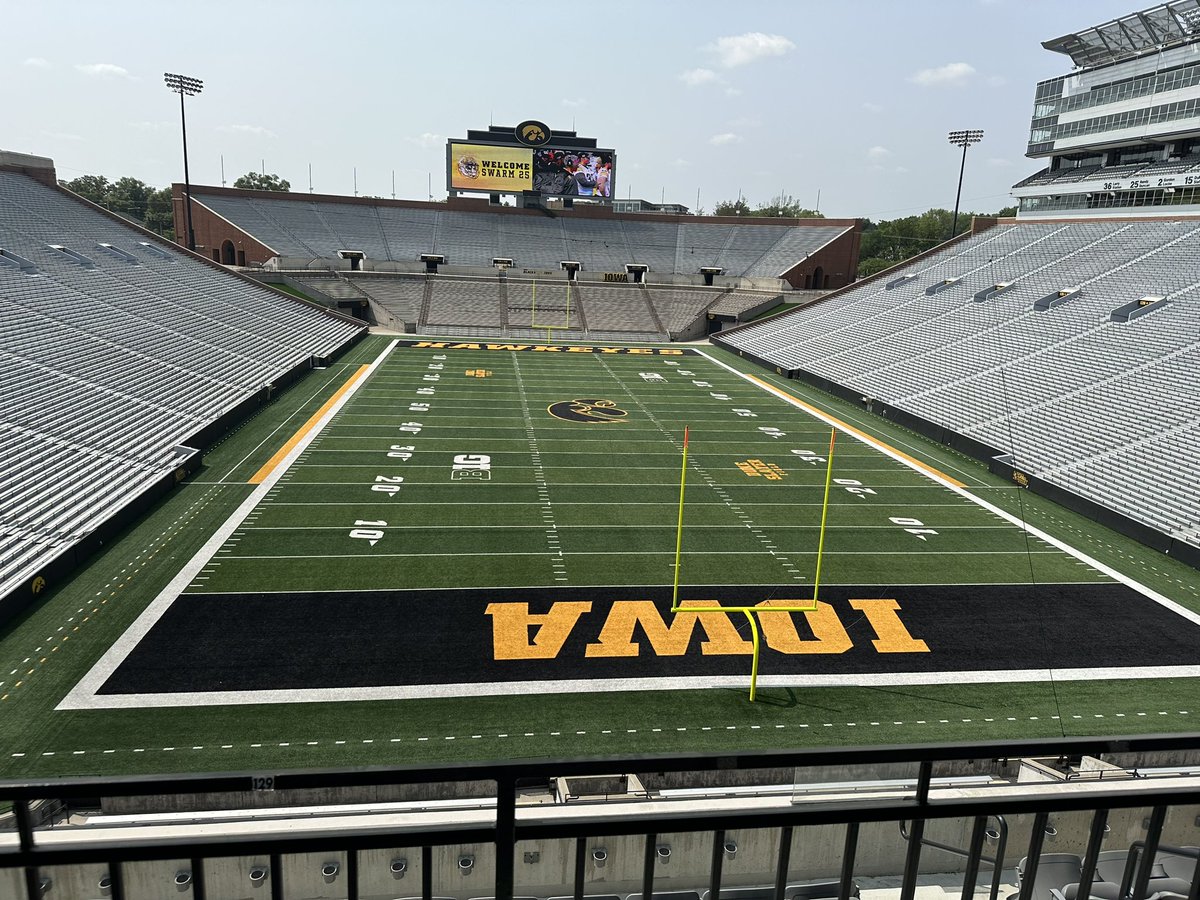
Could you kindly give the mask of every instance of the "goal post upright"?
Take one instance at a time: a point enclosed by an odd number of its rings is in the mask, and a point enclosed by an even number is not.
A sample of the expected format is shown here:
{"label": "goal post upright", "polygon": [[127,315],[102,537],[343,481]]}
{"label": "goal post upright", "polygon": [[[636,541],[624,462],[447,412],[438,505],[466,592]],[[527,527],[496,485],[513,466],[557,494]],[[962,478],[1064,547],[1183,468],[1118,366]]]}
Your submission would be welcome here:
{"label": "goal post upright", "polygon": [[683,441],[680,486],[678,509],[677,531],[671,612],[674,613],[679,611],[678,602],[683,524],[684,516],[684,503],[686,479],[689,437],[689,428],[685,425]]}
{"label": "goal post upright", "polygon": [[741,612],[746,616],[751,630],[752,644],[752,666],[749,693],[750,703],[756,699],[760,654],[760,631],[757,618],[764,612],[803,613],[815,612],[818,608],[818,593],[832,480],[833,462],[837,428],[831,429],[830,442],[819,532],[817,556],[812,600],[804,605],[784,605],[769,601],[767,606],[753,605],[726,606],[722,605],[695,607],[681,606],[678,599],[681,564],[681,555],[689,434],[689,428],[685,425],[683,442],[671,613],[711,614],[716,613],[727,614]]}
{"label": "goal post upright", "polygon": [[566,295],[565,324],[559,325],[537,323],[536,290],[536,278],[531,281],[531,312],[530,327],[535,330],[546,329],[546,341],[549,345],[552,340],[552,332],[561,330],[566,331],[571,330],[570,317],[570,281],[567,282]]}
{"label": "goal post upright", "polygon": [[827,457],[827,469],[819,532],[817,555],[815,567],[813,595],[813,607],[816,608],[820,583],[820,579],[827,520],[827,516],[830,496],[836,435],[836,429],[831,429],[829,449]]}

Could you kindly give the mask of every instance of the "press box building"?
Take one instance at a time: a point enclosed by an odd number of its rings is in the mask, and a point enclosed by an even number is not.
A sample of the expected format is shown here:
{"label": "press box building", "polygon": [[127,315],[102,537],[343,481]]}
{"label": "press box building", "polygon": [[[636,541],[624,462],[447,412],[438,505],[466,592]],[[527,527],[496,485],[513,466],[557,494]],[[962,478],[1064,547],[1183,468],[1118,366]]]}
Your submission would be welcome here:
{"label": "press box building", "polygon": [[1047,162],[1044,169],[1013,186],[1021,217],[1044,219],[1102,215],[1180,216],[1200,213],[1200,0],[1175,0],[1042,43],[1045,48],[1071,57],[1072,72],[1037,84],[1027,156]]}

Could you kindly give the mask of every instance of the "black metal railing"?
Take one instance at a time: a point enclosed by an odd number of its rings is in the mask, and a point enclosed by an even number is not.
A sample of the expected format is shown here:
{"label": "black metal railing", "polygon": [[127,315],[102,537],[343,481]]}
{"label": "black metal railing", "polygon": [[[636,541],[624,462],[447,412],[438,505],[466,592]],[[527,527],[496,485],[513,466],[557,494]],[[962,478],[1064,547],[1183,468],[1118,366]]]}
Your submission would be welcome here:
{"label": "black metal railing", "polygon": [[[586,838],[636,834],[646,835],[641,897],[654,897],[656,834],[703,831],[714,834],[708,900],[720,900],[724,832],[736,829],[775,829],[780,835],[773,900],[784,900],[787,891],[792,829],[803,826],[845,826],[837,899],[851,897],[860,825],[881,822],[902,823],[906,842],[900,898],[914,897],[923,846],[955,853],[966,859],[963,898],[972,897],[981,861],[1000,869],[1005,851],[983,856],[988,821],[1030,814],[1034,816],[1019,900],[1034,900],[1033,883],[1051,812],[1092,811],[1092,823],[1078,897],[1087,898],[1109,809],[1151,808],[1144,839],[1132,851],[1123,896],[1143,900],[1168,806],[1200,803],[1200,777],[1137,778],[1121,782],[1080,781],[1030,785],[1026,791],[937,789],[934,766],[1038,758],[1069,759],[1084,756],[1176,754],[1182,763],[1200,754],[1200,734],[1101,739],[1085,738],[968,744],[831,748],[722,754],[686,754],[550,760],[517,760],[441,765],[133,777],[0,781],[0,801],[12,801],[17,839],[0,846],[0,869],[23,868],[27,900],[47,900],[39,883],[39,868],[103,863],[108,866],[107,894],[114,900],[124,900],[123,864],[190,857],[192,900],[205,900],[204,860],[251,854],[270,855],[272,900],[283,900],[283,855],[311,852],[346,852],[344,895],[358,900],[358,851],[406,846],[421,848],[422,897],[433,898],[433,847],[487,843],[496,847],[494,899],[509,900],[514,894],[514,858],[517,841],[575,839],[574,896],[581,899],[585,892],[583,859]],[[493,817],[440,824],[416,831],[337,827],[299,832],[207,834],[182,841],[161,837],[111,841],[40,841],[28,807],[37,800],[80,797],[124,798],[288,791],[469,782],[495,785],[479,806],[494,809]],[[752,803],[731,810],[715,805],[657,802],[649,812],[628,803],[629,815],[615,815],[601,803],[590,815],[583,804],[572,804],[572,816],[538,815],[538,807],[523,807],[518,817],[517,786],[567,776],[601,776],[613,773],[708,773],[763,769],[796,769],[826,766],[868,767],[901,763],[918,767],[912,790],[797,798],[789,803]],[[973,818],[970,846],[965,849],[937,843],[923,836],[927,820]],[[1200,865],[1188,898],[1200,900]],[[999,882],[994,878],[990,896],[996,899]]]}

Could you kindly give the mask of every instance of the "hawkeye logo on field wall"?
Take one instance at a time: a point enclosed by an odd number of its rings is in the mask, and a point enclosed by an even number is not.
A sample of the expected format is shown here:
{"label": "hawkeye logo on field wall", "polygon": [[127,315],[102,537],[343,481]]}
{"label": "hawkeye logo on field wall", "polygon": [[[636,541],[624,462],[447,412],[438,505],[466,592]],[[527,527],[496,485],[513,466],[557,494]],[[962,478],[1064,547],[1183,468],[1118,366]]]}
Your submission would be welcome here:
{"label": "hawkeye logo on field wall", "polygon": [[[612,602],[602,623],[587,622],[583,629],[591,631],[599,624],[597,639],[583,645],[583,656],[590,659],[639,657],[646,648],[652,656],[685,656],[698,624],[704,636],[699,648],[703,655],[751,655],[754,647],[727,615],[682,612],[666,618],[651,600],[625,600]],[[527,602],[491,602],[484,613],[492,619],[492,650],[494,660],[557,660],[581,620],[593,619],[591,601],[563,601],[551,603],[548,613],[531,613]],[[819,601],[813,611],[800,614],[808,634],[802,634],[792,613],[783,611],[757,614],[767,648],[784,655],[844,654],[855,644],[833,605]],[[893,598],[848,600],[873,634],[871,642],[877,654],[930,653],[926,641],[913,637],[899,615],[900,606]],[[793,605],[798,601],[778,599],[755,604],[767,610],[774,605]],[[720,606],[717,600],[688,601],[690,606]]]}

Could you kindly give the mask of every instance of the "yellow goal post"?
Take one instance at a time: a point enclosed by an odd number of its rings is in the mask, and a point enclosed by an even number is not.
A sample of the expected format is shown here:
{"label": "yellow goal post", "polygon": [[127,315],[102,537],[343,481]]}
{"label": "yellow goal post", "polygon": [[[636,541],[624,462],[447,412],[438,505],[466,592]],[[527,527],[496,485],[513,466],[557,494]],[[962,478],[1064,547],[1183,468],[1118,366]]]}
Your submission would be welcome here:
{"label": "yellow goal post", "polygon": [[672,614],[683,613],[706,614],[718,613],[722,614],[741,613],[745,615],[750,625],[752,637],[752,667],[749,692],[750,703],[756,699],[760,651],[760,637],[758,617],[762,612],[808,613],[818,610],[818,598],[831,486],[836,435],[836,428],[831,430],[817,551],[812,600],[795,604],[773,602],[768,606],[685,606],[680,604],[679,593],[687,466],[690,428],[685,425],[683,442],[673,586],[671,610]]}

